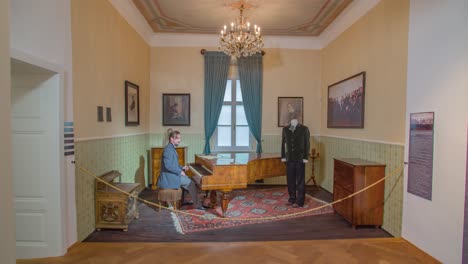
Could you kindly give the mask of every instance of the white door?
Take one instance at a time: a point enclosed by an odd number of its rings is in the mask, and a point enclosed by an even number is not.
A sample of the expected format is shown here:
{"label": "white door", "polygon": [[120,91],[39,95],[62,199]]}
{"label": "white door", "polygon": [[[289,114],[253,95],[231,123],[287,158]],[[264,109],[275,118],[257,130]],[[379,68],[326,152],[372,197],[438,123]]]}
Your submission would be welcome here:
{"label": "white door", "polygon": [[13,174],[14,185],[16,220],[16,238],[17,258],[32,258],[61,255],[63,250],[61,214],[60,183],[60,139],[59,100],[60,76],[54,72],[12,59],[12,89],[11,93]]}

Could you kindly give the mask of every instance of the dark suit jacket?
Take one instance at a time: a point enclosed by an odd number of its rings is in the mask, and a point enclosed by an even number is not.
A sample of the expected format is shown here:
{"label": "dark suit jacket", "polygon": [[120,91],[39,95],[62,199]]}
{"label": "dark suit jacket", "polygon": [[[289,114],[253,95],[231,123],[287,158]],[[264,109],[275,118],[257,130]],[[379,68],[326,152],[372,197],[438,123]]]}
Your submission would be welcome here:
{"label": "dark suit jacket", "polygon": [[161,170],[160,175],[158,181],[158,187],[165,189],[176,189],[180,187],[181,183],[181,173],[183,167],[178,164],[178,155],[174,146],[172,143],[168,143],[164,149],[163,154],[161,161]]}
{"label": "dark suit jacket", "polygon": [[304,159],[308,160],[309,156],[310,146],[310,133],[308,127],[298,124],[293,132],[289,127],[284,127],[282,131],[282,138],[281,157],[286,159],[288,161],[301,161]]}

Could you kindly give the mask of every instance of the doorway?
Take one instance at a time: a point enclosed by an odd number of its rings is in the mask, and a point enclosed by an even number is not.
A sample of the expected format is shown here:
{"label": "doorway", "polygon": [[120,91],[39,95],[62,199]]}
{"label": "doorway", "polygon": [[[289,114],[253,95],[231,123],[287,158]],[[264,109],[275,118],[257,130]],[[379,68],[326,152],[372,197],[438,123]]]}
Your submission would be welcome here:
{"label": "doorway", "polygon": [[65,254],[63,211],[65,201],[63,193],[63,181],[61,176],[63,172],[61,149],[63,148],[61,128],[62,121],[61,96],[61,75],[55,71],[12,58],[11,63],[11,129],[12,151],[12,166],[16,229],[16,253],[18,259],[57,256]]}

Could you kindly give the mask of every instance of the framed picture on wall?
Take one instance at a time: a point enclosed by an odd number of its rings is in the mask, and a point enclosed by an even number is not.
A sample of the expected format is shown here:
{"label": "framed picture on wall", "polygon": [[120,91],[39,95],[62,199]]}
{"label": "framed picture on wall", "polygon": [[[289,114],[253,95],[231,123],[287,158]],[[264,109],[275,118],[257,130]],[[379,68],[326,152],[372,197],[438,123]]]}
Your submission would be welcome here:
{"label": "framed picture on wall", "polygon": [[328,86],[328,100],[327,123],[327,128],[364,128],[364,102],[366,73],[362,72]]}
{"label": "framed picture on wall", "polygon": [[101,106],[97,106],[97,118],[98,122],[102,122],[104,120],[103,117],[103,107]]}
{"label": "framed picture on wall", "polygon": [[289,126],[292,119],[297,119],[300,124],[303,124],[303,97],[278,97],[278,127],[284,127]]}
{"label": "framed picture on wall", "polygon": [[162,117],[163,122],[163,126],[190,126],[190,94],[163,94],[163,119]]}
{"label": "framed picture on wall", "polygon": [[140,124],[139,105],[139,86],[129,81],[125,81],[125,122],[126,126],[137,126]]}

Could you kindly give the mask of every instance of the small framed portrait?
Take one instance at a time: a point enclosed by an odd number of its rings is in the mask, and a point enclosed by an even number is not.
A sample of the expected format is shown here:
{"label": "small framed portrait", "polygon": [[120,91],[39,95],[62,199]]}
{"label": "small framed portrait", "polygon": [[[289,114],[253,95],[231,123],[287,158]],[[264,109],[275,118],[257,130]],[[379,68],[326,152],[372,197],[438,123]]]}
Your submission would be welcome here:
{"label": "small framed portrait", "polygon": [[111,109],[110,107],[106,107],[106,120],[107,122],[111,122],[112,120]]}
{"label": "small framed portrait", "polygon": [[127,81],[125,81],[125,122],[126,126],[137,126],[140,124],[139,107],[139,86],[131,82]]}
{"label": "small framed portrait", "polygon": [[292,119],[297,119],[300,124],[303,124],[303,97],[278,97],[278,127],[284,127],[289,126]]}
{"label": "small framed portrait", "polygon": [[102,122],[104,120],[103,117],[103,107],[101,106],[97,106],[97,118],[98,122]]}
{"label": "small framed portrait", "polygon": [[163,119],[162,117],[163,122],[163,126],[190,126],[190,94],[163,94]]}
{"label": "small framed portrait", "polygon": [[336,83],[328,86],[327,124],[327,128],[364,128],[364,102],[366,73],[362,72],[357,74]]}

